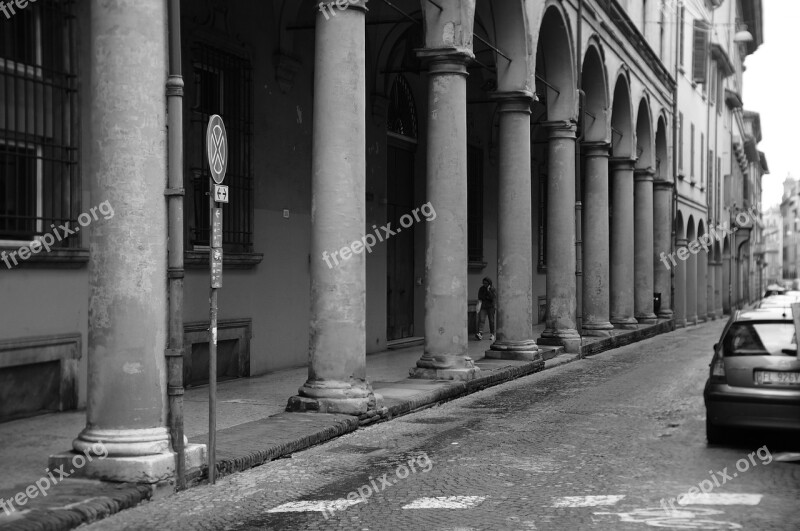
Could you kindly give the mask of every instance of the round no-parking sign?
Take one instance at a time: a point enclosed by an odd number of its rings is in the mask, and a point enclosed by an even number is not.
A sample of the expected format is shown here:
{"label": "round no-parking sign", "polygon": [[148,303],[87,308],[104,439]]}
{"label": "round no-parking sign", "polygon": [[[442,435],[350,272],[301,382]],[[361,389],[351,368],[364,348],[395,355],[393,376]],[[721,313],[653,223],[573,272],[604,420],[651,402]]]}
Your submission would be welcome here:
{"label": "round no-parking sign", "polygon": [[221,184],[224,179],[226,173],[228,158],[228,144],[226,130],[222,118],[215,114],[210,117],[207,129],[206,139],[208,160],[212,177],[215,183]]}

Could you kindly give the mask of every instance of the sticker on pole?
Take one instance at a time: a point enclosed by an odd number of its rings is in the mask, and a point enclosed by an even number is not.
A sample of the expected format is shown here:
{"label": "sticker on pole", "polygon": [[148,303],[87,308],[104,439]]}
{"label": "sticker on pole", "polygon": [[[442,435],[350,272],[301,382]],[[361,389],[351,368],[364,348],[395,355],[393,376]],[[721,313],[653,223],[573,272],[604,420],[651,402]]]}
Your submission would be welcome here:
{"label": "sticker on pole", "polygon": [[221,203],[228,203],[229,201],[228,190],[228,186],[224,185],[214,184],[214,201]]}
{"label": "sticker on pole", "polygon": [[226,173],[228,158],[228,142],[225,127],[221,117],[215,114],[210,117],[207,128],[206,142],[208,160],[212,177],[215,183],[221,184],[224,179]]}

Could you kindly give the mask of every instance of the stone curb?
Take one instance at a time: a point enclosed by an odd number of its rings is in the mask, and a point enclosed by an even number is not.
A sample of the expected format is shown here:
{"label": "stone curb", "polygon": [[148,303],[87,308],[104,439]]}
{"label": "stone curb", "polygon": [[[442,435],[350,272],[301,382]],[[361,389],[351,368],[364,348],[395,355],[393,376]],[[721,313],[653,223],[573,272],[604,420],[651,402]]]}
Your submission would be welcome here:
{"label": "stone curb", "polygon": [[20,519],[0,525],[0,529],[12,531],[57,531],[71,529],[85,523],[90,523],[107,517],[128,508],[134,507],[145,500],[149,500],[152,494],[151,486],[129,485],[109,487],[117,491],[110,495],[99,497],[92,497],[84,501],[55,510],[37,509],[30,512]]}
{"label": "stone curb", "polygon": [[[255,452],[236,458],[220,460],[217,464],[217,478],[252,468],[262,464],[299,451],[304,450],[358,429],[359,425],[358,417],[354,416],[350,418],[337,420],[334,424],[304,437],[285,443],[272,446],[262,451]],[[205,467],[203,477],[207,479],[207,467]]]}

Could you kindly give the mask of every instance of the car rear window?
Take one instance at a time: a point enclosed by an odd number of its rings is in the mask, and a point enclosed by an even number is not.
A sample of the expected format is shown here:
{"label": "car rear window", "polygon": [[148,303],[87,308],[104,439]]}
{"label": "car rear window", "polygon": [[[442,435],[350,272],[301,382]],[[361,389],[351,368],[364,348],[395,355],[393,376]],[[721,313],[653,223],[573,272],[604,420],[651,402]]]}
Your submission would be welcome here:
{"label": "car rear window", "polygon": [[744,322],[742,323],[734,323],[729,330],[723,342],[724,356],[776,355],[785,355],[796,356],[797,348],[794,325],[792,322]]}

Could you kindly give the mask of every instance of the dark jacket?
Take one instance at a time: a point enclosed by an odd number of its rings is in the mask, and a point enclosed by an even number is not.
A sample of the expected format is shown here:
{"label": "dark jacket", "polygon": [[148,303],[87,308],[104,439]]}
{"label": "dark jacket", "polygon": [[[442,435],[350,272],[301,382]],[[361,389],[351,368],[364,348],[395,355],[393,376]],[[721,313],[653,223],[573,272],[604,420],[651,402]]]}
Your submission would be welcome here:
{"label": "dark jacket", "polygon": [[478,293],[478,298],[482,303],[482,308],[489,309],[494,309],[497,296],[495,290],[492,285],[487,288],[486,286],[481,286]]}

